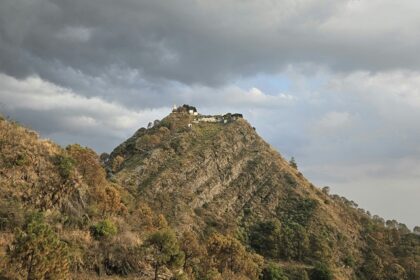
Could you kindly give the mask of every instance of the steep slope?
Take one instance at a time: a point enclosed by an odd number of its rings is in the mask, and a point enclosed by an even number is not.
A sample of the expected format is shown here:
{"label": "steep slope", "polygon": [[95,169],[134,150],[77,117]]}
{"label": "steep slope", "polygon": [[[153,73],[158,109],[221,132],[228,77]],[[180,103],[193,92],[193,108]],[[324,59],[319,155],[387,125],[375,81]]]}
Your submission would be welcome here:
{"label": "steep slope", "polygon": [[[71,145],[64,149],[51,141],[39,138],[38,134],[16,123],[0,117],[0,279],[93,279],[102,274],[112,274],[123,266],[127,266],[122,255],[137,261],[127,250],[139,244],[142,240],[134,235],[128,234],[135,228],[138,233],[144,233],[147,228],[157,228],[159,218],[145,205],[138,205],[131,210],[144,219],[140,222],[132,222],[122,198],[129,200],[129,195],[119,186],[107,180],[105,172],[96,153],[90,149],[75,145]],[[129,270],[134,271],[140,265],[148,265],[139,261],[133,264]],[[116,259],[123,264],[115,265]],[[102,242],[107,242],[108,246],[103,246]]]}
{"label": "steep slope", "polygon": [[[168,216],[177,217],[173,221],[176,226],[195,224],[200,227],[204,226],[203,219],[197,216],[207,213],[219,221],[223,229],[236,221],[243,220],[251,208],[255,218],[275,216],[282,201],[290,198],[309,199],[331,220],[339,224],[344,220],[333,215],[338,213],[340,208],[325,204],[326,196],[308,182],[303,176],[257,135],[253,128],[243,118],[227,123],[197,123],[188,129],[188,124],[193,122],[194,117],[187,113],[177,112],[163,119],[161,123],[150,129],[141,129],[131,138],[115,149],[110,158],[109,166],[114,166],[116,180],[135,193],[139,197],[147,200],[154,208],[163,210]],[[118,167],[114,164],[115,160],[120,162]]]}
{"label": "steep slope", "polygon": [[[194,233],[187,231],[175,235],[164,216],[153,211],[148,205],[129,193],[112,179],[107,180],[105,169],[101,166],[99,157],[90,149],[76,144],[68,146],[64,149],[51,141],[39,138],[38,134],[14,122],[0,118],[0,279],[79,279],[222,279],[257,279],[262,269],[262,258],[256,254],[247,251],[239,241],[232,237],[219,234],[212,235],[203,243],[199,243]],[[226,258],[215,259],[224,254],[227,247],[235,251],[235,258],[229,257],[230,269],[225,269]]]}
{"label": "steep slope", "polygon": [[[366,227],[371,220],[364,210],[355,208],[353,203],[337,196],[331,197],[308,182],[297,169],[293,167],[265,142],[257,134],[245,119],[228,116],[206,116],[196,115],[187,105],[178,109],[149,129],[140,129],[129,139],[114,150],[109,157],[108,164],[109,174],[118,182],[129,190],[137,199],[145,201],[156,211],[164,214],[172,226],[180,232],[192,227],[194,231],[203,237],[215,231],[235,235],[265,257],[286,261],[296,261],[297,265],[312,264],[318,261],[329,263],[334,267],[336,277],[346,279],[353,277],[364,264],[368,239],[366,235]],[[279,249],[273,253],[267,252],[270,248],[258,243],[258,234],[268,234],[273,233],[268,231],[262,232],[257,230],[274,224],[279,223]],[[270,241],[263,238],[263,243]]]}
{"label": "steep slope", "polygon": [[222,116],[204,116],[197,114],[196,109],[187,105],[177,109],[166,118],[138,131],[109,155],[104,154],[99,158],[93,150],[76,144],[64,148],[13,122],[0,118],[0,279],[204,279],[208,280],[285,279],[420,279],[420,236],[412,233],[402,224],[371,216],[353,202],[315,187],[292,165],[285,160],[263,140],[240,114],[229,114]]}

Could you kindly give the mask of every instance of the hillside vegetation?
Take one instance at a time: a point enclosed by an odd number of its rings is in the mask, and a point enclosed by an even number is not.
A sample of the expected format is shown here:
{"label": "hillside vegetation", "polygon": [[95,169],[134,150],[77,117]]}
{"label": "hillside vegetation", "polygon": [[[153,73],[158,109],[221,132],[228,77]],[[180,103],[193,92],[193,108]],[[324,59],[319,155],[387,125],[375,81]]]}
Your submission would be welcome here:
{"label": "hillside vegetation", "polygon": [[359,208],[355,203],[337,195],[330,195],[327,188],[319,189],[306,180],[294,164],[287,161],[258,136],[246,120],[229,116],[227,122],[196,122],[197,117],[189,112],[190,106],[180,108],[148,129],[142,128],[108,155],[104,154],[99,157],[93,150],[76,144],[63,148],[47,140],[40,139],[36,133],[8,120],[0,119],[0,279],[243,279],[273,280],[278,279],[420,279],[420,236],[396,221],[386,221]]}

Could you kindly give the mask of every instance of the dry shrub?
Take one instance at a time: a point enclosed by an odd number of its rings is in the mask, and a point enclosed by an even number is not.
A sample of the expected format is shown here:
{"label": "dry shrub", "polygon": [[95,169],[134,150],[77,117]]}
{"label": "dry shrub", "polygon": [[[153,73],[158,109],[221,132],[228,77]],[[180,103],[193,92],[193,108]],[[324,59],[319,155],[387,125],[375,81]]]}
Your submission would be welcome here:
{"label": "dry shrub", "polygon": [[119,213],[126,213],[127,209],[121,200],[121,196],[118,190],[110,184],[106,184],[106,185],[102,187],[98,186],[93,189],[91,195],[91,200],[96,203],[101,214],[103,216],[111,215]]}
{"label": "dry shrub", "polygon": [[18,199],[28,204],[33,205],[43,210],[59,207],[62,203],[77,187],[79,182],[74,173],[70,169],[63,177],[62,165],[57,164],[57,158],[64,158],[65,154],[60,147],[47,140],[41,141],[36,133],[30,131],[16,124],[5,121],[0,121],[0,186],[1,196]]}
{"label": "dry shrub", "polygon": [[122,164],[124,161],[124,157],[120,155],[117,156],[111,160],[111,168],[113,172],[117,172],[120,168]]}
{"label": "dry shrub", "polygon": [[66,149],[69,154],[76,162],[76,167],[79,173],[83,177],[83,181],[91,187],[95,187],[100,186],[106,184],[106,175],[105,171],[101,165],[100,160],[97,154],[92,150],[86,147],[82,147],[77,144],[66,146]]}

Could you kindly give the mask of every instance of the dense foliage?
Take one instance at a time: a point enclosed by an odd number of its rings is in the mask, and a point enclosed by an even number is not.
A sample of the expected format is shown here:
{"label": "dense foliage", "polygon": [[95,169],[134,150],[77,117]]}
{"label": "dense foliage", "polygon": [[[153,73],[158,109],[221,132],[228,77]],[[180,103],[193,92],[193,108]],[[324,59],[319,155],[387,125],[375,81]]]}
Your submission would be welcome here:
{"label": "dense foliage", "polygon": [[152,260],[152,264],[154,268],[154,279],[157,280],[159,277],[159,270],[162,266],[173,267],[180,267],[184,260],[184,253],[180,251],[178,242],[175,234],[172,230],[168,229],[162,229],[150,235],[146,240],[144,246],[149,250]]}
{"label": "dense foliage", "polygon": [[262,273],[261,280],[288,280],[288,279],[284,272],[279,266],[274,263],[270,263],[263,269]]}
{"label": "dense foliage", "polygon": [[39,214],[30,217],[28,222],[21,229],[17,229],[12,245],[8,253],[11,263],[17,266],[16,276],[22,276],[28,279],[69,279],[68,249],[66,243],[62,242],[48,224],[44,222],[41,215]]}

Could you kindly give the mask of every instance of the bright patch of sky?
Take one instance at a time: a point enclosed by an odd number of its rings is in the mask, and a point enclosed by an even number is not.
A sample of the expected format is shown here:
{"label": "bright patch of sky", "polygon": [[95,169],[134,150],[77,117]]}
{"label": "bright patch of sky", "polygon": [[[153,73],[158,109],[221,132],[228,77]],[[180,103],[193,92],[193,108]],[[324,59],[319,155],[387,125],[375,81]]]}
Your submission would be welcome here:
{"label": "bright patch of sky", "polygon": [[244,78],[238,80],[232,83],[244,89],[257,88],[269,95],[277,95],[281,93],[289,92],[291,82],[290,78],[285,75],[279,74],[275,75],[269,74],[258,74],[257,76]]}

